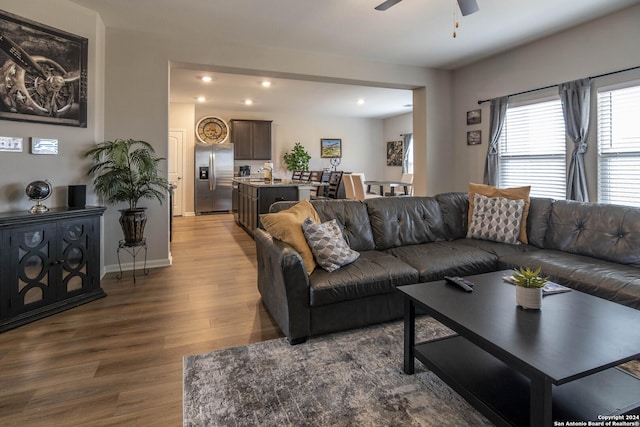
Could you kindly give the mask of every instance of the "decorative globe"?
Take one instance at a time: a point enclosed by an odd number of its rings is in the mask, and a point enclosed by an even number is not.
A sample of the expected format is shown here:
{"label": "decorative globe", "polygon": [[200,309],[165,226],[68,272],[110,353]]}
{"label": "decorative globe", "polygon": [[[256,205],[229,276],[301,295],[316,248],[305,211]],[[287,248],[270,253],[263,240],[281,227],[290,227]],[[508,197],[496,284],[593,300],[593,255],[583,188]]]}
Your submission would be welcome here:
{"label": "decorative globe", "polygon": [[30,200],[34,200],[38,202],[30,210],[30,212],[35,213],[39,213],[48,211],[47,207],[41,204],[41,201],[46,199],[51,196],[52,192],[52,186],[48,181],[44,180],[38,180],[32,182],[28,184],[25,191]]}

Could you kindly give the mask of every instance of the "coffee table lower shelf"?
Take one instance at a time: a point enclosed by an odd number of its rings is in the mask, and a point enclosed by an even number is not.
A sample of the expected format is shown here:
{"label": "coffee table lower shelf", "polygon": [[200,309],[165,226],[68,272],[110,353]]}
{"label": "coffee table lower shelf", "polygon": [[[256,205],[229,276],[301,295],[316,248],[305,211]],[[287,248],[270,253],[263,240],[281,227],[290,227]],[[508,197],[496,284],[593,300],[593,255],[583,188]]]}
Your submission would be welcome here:
{"label": "coffee table lower shelf", "polygon": [[[456,335],[447,338],[416,344],[414,348],[415,357],[495,424],[507,426],[511,425],[522,426],[529,425],[529,398],[530,380],[461,336]],[[557,421],[599,421],[598,416],[633,414],[640,414],[640,378],[617,368],[611,368],[559,386],[553,386],[553,419]]]}

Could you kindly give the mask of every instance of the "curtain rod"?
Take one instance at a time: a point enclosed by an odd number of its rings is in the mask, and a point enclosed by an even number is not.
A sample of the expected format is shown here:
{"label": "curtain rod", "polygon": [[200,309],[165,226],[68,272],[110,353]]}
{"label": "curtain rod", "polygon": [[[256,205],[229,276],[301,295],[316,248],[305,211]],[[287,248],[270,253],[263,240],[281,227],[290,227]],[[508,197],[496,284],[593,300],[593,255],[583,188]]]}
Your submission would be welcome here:
{"label": "curtain rod", "polygon": [[[588,77],[590,80],[607,76],[625,72],[633,70],[640,69],[640,66],[635,66],[621,70],[610,72]],[[508,97],[520,95],[534,92],[547,89],[553,88],[559,86],[556,84],[529,90],[507,95]],[[478,103],[479,105],[491,101],[491,99],[484,100],[479,100]]]}

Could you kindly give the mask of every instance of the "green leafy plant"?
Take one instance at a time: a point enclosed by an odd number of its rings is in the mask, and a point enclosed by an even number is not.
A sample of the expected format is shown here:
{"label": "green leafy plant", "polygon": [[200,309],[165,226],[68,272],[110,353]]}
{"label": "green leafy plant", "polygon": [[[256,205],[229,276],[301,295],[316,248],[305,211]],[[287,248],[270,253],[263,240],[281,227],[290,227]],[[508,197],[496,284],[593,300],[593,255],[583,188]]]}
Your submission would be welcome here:
{"label": "green leafy plant", "polygon": [[528,266],[527,268],[521,267],[513,274],[513,281],[515,285],[524,287],[529,288],[542,288],[548,280],[548,277],[540,277],[541,267],[539,267],[535,270],[531,270]]}
{"label": "green leafy plant", "polygon": [[309,162],[311,157],[302,144],[298,142],[296,142],[292,150],[284,154],[284,161],[286,165],[288,170],[292,171],[299,170],[309,170]]}
{"label": "green leafy plant", "polygon": [[87,174],[94,177],[93,185],[97,194],[103,197],[106,202],[110,203],[127,202],[130,209],[136,209],[140,199],[157,199],[161,204],[169,188],[167,180],[159,175],[158,163],[165,159],[157,156],[152,145],[145,141],[129,139],[118,139],[100,143],[85,153],[85,157],[91,158],[94,163]]}

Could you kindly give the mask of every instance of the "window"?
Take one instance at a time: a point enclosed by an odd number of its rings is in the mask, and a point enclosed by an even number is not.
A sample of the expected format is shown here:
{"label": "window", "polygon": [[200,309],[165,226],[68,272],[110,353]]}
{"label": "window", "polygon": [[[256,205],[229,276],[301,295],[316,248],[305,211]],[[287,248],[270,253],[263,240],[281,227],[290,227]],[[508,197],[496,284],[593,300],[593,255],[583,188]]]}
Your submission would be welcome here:
{"label": "window", "polygon": [[508,187],[531,186],[531,196],[564,199],[566,195],[566,142],[564,118],[560,99],[553,100],[518,106],[508,106],[504,126],[499,141],[499,187]]}
{"label": "window", "polygon": [[640,126],[637,121],[640,116],[640,86],[633,86],[620,89],[604,90],[598,93],[598,167],[599,171],[598,188],[598,198],[599,202],[640,206]]}
{"label": "window", "polygon": [[414,166],[413,145],[413,136],[411,136],[410,140],[406,149],[407,150],[405,156],[404,156],[406,160],[406,170],[403,170],[403,173],[413,173],[414,171]]}

